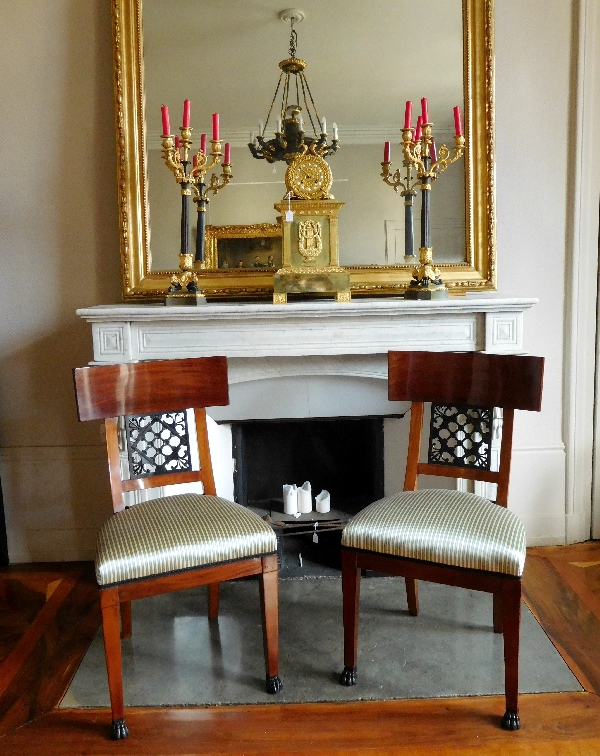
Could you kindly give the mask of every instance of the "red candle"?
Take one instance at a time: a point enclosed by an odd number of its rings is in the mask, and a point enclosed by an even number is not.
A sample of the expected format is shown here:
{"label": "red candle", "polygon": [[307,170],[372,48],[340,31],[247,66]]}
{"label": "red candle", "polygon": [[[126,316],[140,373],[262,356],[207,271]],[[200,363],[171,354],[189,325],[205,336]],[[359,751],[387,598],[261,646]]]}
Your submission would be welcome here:
{"label": "red candle", "polygon": [[225,164],[229,164],[231,163],[231,159],[230,144],[226,142],[225,147],[224,158],[224,162]]}
{"label": "red candle", "polygon": [[207,135],[202,133],[200,143],[200,148],[202,153],[206,154],[207,139]]}
{"label": "red candle", "polygon": [[422,116],[418,116],[417,121],[416,128],[413,141],[417,142],[420,141],[421,137],[422,128],[423,119],[422,121]]}
{"label": "red candle", "polygon": [[170,129],[169,112],[167,106],[161,106],[162,121],[163,135],[170,135]]}
{"label": "red candle", "polygon": [[212,120],[213,138],[214,141],[219,140],[219,114],[215,112],[212,116]]}
{"label": "red candle", "polygon": [[404,129],[412,128],[412,101],[407,101],[405,108],[405,116]]}
{"label": "red candle", "polygon": [[455,129],[456,136],[463,136],[462,124],[460,107],[456,106],[453,110],[454,113]]}
{"label": "red candle", "polygon": [[190,124],[190,109],[191,103],[189,99],[184,100],[183,119],[183,124],[182,124],[184,128],[189,128]]}
{"label": "red candle", "polygon": [[193,155],[193,167],[197,167],[198,161],[198,157],[195,153],[195,155]]}
{"label": "red candle", "polygon": [[384,145],[384,162],[387,162],[386,163],[391,161],[391,149],[390,142],[386,141]]}
{"label": "red candle", "polygon": [[174,142],[176,150],[180,148],[180,138],[179,136],[175,136]]}
{"label": "red candle", "polygon": [[421,99],[422,111],[422,123],[424,124],[429,123],[428,109],[428,105],[427,98],[423,98]]}
{"label": "red candle", "polygon": [[437,161],[437,152],[434,139],[432,142],[430,146],[430,155],[433,161],[433,162]]}

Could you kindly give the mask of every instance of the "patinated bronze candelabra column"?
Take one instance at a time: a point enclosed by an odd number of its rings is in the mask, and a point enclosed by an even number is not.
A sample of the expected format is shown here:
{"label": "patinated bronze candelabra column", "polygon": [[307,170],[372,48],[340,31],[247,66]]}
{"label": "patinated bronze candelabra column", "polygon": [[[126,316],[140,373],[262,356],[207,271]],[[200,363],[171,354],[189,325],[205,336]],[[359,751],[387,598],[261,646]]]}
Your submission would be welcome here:
{"label": "patinated bronze candelabra column", "polygon": [[462,135],[455,136],[455,148],[452,157],[446,145],[440,145],[438,156],[435,154],[434,141],[432,135],[433,123],[421,123],[422,134],[420,140],[414,142],[408,128],[403,130],[403,150],[406,160],[412,163],[420,180],[422,201],[421,214],[421,245],[419,251],[419,264],[413,270],[413,276],[405,295],[406,299],[440,299],[449,297],[449,292],[441,276],[440,270],[433,263],[433,249],[431,239],[431,194],[433,181],[452,163],[459,159],[464,153],[465,140]]}
{"label": "patinated bronze candelabra column", "polygon": [[[405,158],[402,163],[404,170],[404,178],[398,168],[392,175],[391,166],[389,142],[386,142],[381,176],[385,182],[404,198],[405,216],[405,248],[404,263],[416,263],[414,248],[414,218],[413,201],[417,194],[416,188],[420,183],[419,179],[413,181],[413,163]],[[403,139],[412,140],[412,129],[403,129]]]}
{"label": "patinated bronze candelabra column", "polygon": [[[218,138],[218,114],[213,115],[213,135],[210,158],[206,150],[206,135],[202,135],[200,147],[190,163],[191,135],[192,130],[189,124],[189,100],[184,105],[184,124],[181,128],[181,137],[176,137],[168,133],[169,129],[168,110],[163,106],[163,116],[162,155],[166,165],[173,173],[176,181],[181,187],[182,204],[181,215],[181,239],[179,261],[180,273],[175,273],[172,277],[165,304],[192,304],[203,303],[207,300],[200,290],[197,269],[202,269],[205,264],[205,226],[206,210],[209,199],[208,195],[210,191],[216,195],[218,191],[228,184],[232,177],[230,154],[230,145],[226,144],[221,176],[212,174],[208,185],[205,178],[208,171],[220,164],[223,154],[221,150],[222,143]],[[193,194],[198,211],[196,247],[195,254],[190,253],[190,198]]]}
{"label": "patinated bronze candelabra column", "polygon": [[[439,299],[448,297],[448,290],[441,277],[440,271],[433,263],[433,250],[431,236],[431,193],[433,183],[440,173],[464,154],[465,147],[460,110],[458,106],[454,108],[455,131],[456,129],[454,153],[452,157],[446,145],[441,145],[437,154],[432,134],[433,124],[429,122],[427,99],[423,98],[421,102],[423,111],[417,122],[417,126],[414,131],[411,124],[412,112],[412,101],[406,102],[405,123],[402,132],[403,165],[405,169],[405,177],[401,176],[399,169],[391,176],[391,167],[389,142],[386,142],[381,175],[385,183],[391,186],[405,198],[405,261],[411,261],[414,257],[413,198],[416,194],[415,188],[420,184],[422,202],[421,211],[421,242],[419,252],[419,263],[413,270],[413,276],[404,297],[410,299]],[[412,182],[412,170],[416,172],[418,181]]]}

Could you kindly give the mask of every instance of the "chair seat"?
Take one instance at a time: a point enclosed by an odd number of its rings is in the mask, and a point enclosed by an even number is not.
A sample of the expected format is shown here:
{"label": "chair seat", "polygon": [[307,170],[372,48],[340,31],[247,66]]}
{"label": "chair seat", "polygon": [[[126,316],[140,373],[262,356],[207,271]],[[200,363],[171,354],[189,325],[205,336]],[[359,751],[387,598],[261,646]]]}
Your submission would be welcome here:
{"label": "chair seat", "polygon": [[98,535],[95,560],[97,583],[104,587],[134,580],[192,569],[198,567],[273,553],[278,547],[273,529],[256,514],[247,508],[217,496],[193,494],[181,494],[138,504],[114,515],[104,523]]}
{"label": "chair seat", "polygon": [[342,537],[342,546],[452,566],[521,576],[524,568],[526,543],[524,527],[514,513],[483,498],[470,493],[436,489],[402,492],[375,502],[356,515],[345,528]]}

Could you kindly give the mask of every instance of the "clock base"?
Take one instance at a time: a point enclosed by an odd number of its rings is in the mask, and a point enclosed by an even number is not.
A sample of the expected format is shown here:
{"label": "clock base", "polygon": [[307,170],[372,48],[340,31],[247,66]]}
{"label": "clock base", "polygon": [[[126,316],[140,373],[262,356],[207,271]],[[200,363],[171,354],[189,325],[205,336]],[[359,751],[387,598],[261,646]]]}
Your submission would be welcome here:
{"label": "clock base", "polygon": [[288,267],[278,270],[274,275],[274,287],[273,304],[280,304],[286,303],[288,294],[334,295],[337,302],[351,302],[350,277],[348,272],[336,267],[331,269],[323,268],[312,270],[301,268]]}

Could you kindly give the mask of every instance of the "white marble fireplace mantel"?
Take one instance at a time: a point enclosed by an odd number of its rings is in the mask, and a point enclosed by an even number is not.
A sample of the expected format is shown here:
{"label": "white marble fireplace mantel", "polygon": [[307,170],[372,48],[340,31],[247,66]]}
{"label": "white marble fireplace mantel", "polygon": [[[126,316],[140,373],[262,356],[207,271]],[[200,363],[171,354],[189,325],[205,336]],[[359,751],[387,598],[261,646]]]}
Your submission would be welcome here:
{"label": "white marble fireplace mantel", "polygon": [[369,299],[343,303],[322,300],[275,305],[268,303],[212,303],[196,307],[169,307],[147,304],[102,305],[78,310],[76,314],[92,324],[95,363],[116,363],[129,361],[222,355],[232,358],[300,357],[322,355],[365,355],[384,354],[391,349],[478,351],[515,354],[523,351],[523,313],[536,303],[537,299],[483,297],[475,298],[463,297],[434,302],[393,299]]}
{"label": "white marble fireplace mantel", "polygon": [[[531,298],[500,298],[492,295],[433,302],[392,299],[358,299],[347,304],[323,300],[274,305],[270,303],[212,303],[196,307],[167,307],[163,305],[129,304],[99,306],[77,310],[79,316],[93,325],[94,364],[221,355],[228,358],[230,404],[209,409],[209,434],[218,493],[227,498],[233,498],[233,471],[231,423],[247,420],[381,416],[384,420],[384,483],[386,495],[402,489],[404,468],[398,461],[405,458],[409,423],[401,418],[409,405],[387,400],[387,352],[391,350],[481,351],[509,354],[523,353],[523,314],[538,301]],[[530,544],[560,542],[565,520],[559,498],[551,516],[547,514],[548,490],[563,491],[564,450],[546,447],[542,441],[534,448],[514,448],[510,506],[524,519]],[[530,413],[520,413],[520,424],[531,422]]]}

